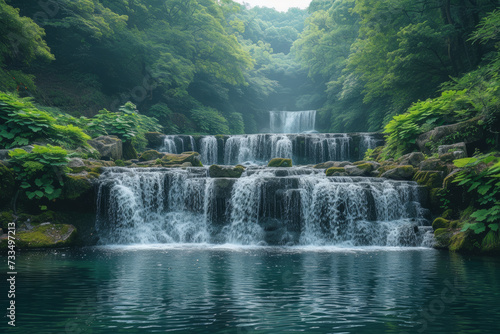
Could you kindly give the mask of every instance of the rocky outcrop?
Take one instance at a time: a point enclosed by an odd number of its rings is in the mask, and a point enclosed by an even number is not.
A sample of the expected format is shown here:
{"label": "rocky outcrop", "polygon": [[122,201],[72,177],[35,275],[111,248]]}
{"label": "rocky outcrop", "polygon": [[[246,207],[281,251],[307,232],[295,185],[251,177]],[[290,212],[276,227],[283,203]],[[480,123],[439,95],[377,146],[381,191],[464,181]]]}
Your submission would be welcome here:
{"label": "rocky outcrop", "polygon": [[[429,154],[437,151],[438,146],[443,145],[447,145],[455,143],[459,140],[464,142],[466,146],[471,146],[471,147],[484,140],[485,136],[484,129],[481,124],[483,120],[481,117],[477,117],[470,120],[459,123],[437,127],[430,131],[419,136],[416,142],[420,150],[424,153]],[[470,151],[468,147],[466,151]]]}
{"label": "rocky outcrop", "polygon": [[215,165],[211,165],[209,169],[209,176],[212,178],[239,178],[245,170],[245,167],[238,165],[234,167],[223,166]]}
{"label": "rocky outcrop", "polygon": [[411,165],[414,167],[418,167],[421,162],[425,160],[425,155],[420,152],[414,152],[405,155],[401,157],[398,161],[400,165]]}
{"label": "rocky outcrop", "polygon": [[165,136],[164,134],[157,132],[149,132],[144,134],[147,141],[148,142],[147,147],[156,149],[160,148],[163,144]]}
{"label": "rocky outcrop", "polygon": [[186,163],[191,163],[192,166],[197,167],[202,167],[201,158],[200,154],[196,152],[185,152],[181,154],[166,154],[162,157],[161,161],[163,166],[168,167],[180,166]]}
{"label": "rocky outcrop", "polygon": [[118,137],[114,136],[102,136],[88,141],[88,144],[95,148],[99,152],[101,159],[106,160],[121,160],[123,157],[123,143]]}
{"label": "rocky outcrop", "polygon": [[279,158],[275,158],[271,160],[270,160],[268,164],[268,167],[292,167],[292,161],[291,159]]}
{"label": "rocky outcrop", "polygon": [[345,176],[348,174],[345,172],[345,168],[341,167],[329,167],[325,172],[327,177],[334,176]]}
{"label": "rocky outcrop", "polygon": [[[16,244],[16,248],[24,249],[37,248],[49,248],[66,247],[74,245],[76,240],[77,232],[76,228],[72,225],[66,224],[54,224],[50,222],[40,223],[42,224],[33,225],[28,223],[22,225],[17,228],[15,238]],[[5,237],[0,238],[0,249],[6,249],[8,243]]]}
{"label": "rocky outcrop", "polygon": [[413,177],[415,173],[415,169],[410,165],[406,165],[402,166],[397,166],[396,168],[392,169],[389,170],[382,174],[381,177],[390,179],[395,180],[411,180]]}
{"label": "rocky outcrop", "polygon": [[462,157],[466,157],[467,155],[467,151],[466,144],[463,142],[459,143],[457,143],[450,145],[442,145],[438,147],[438,153],[440,156],[447,153],[459,151],[463,152],[466,155]]}

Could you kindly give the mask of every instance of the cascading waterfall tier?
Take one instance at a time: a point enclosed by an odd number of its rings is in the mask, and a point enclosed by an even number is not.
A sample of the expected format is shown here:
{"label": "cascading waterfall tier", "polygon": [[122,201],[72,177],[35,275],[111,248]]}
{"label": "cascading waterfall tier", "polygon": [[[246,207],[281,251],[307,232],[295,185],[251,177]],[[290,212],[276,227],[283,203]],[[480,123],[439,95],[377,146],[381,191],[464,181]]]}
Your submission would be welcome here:
{"label": "cascading waterfall tier", "polygon": [[247,164],[265,165],[273,158],[291,158],[294,164],[304,165],[321,163],[328,161],[353,161],[362,160],[366,151],[384,143],[383,135],[376,133],[329,134],[262,134],[219,136],[199,136],[171,135],[165,137],[163,147],[158,149],[162,152],[178,154],[187,151],[198,151],[201,155],[201,160],[204,165],[219,164],[233,165],[240,164]]}
{"label": "cascading waterfall tier", "polygon": [[315,130],[316,114],[316,110],[309,110],[307,111],[270,111],[270,127],[272,133],[299,133],[313,131]]}
{"label": "cascading waterfall tier", "polygon": [[324,171],[308,168],[248,168],[240,179],[218,178],[209,178],[207,168],[166,169],[106,168],[99,181],[97,227],[101,244],[162,243],[228,243],[250,245],[317,245],[378,246],[426,246],[433,239],[426,217],[426,210],[421,207],[425,192],[415,182],[393,181],[376,178],[325,177]]}

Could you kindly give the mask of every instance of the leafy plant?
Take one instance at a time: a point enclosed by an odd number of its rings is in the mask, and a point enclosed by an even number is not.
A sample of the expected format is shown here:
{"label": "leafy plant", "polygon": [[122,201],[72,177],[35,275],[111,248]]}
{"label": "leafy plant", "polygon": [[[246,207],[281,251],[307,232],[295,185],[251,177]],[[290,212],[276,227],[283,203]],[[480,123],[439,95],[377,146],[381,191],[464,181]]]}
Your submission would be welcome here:
{"label": "leafy plant", "polygon": [[40,199],[44,197],[50,200],[56,199],[61,195],[63,183],[62,176],[68,169],[67,164],[69,161],[67,151],[60,147],[48,145],[44,146],[35,145],[32,152],[29,153],[22,149],[16,149],[9,152],[10,157],[10,161],[17,176],[17,180],[20,182],[20,186],[24,191],[29,199],[35,198]]}
{"label": "leafy plant", "polygon": [[458,174],[454,181],[460,186],[465,187],[470,195],[476,210],[469,216],[476,221],[464,225],[462,231],[471,230],[478,234],[485,232],[487,230],[498,232],[500,224],[500,158],[491,154],[476,157],[460,159],[454,161],[455,166],[459,168],[463,168]]}

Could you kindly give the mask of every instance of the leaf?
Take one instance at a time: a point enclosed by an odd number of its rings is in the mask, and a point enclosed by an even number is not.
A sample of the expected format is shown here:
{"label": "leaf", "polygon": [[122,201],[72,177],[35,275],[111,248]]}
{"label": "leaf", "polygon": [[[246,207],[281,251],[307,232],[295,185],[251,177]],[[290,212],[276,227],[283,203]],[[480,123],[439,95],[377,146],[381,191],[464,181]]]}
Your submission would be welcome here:
{"label": "leaf", "polygon": [[489,227],[492,231],[496,231],[495,232],[499,230],[499,224],[497,223],[495,224],[490,224]]}
{"label": "leaf", "polygon": [[475,211],[472,215],[471,213],[471,217],[476,219],[476,220],[480,222],[485,220],[488,216],[490,212],[489,211],[489,210],[484,209],[482,210]]}
{"label": "leaf", "polygon": [[38,190],[33,193],[35,193],[37,197],[41,198],[45,195],[44,194],[42,191]]}
{"label": "leaf", "polygon": [[462,168],[469,164],[476,162],[478,160],[475,158],[464,158],[460,159],[454,160],[454,165],[459,168]]}
{"label": "leaf", "polygon": [[40,187],[45,183],[40,179],[36,179],[35,182],[35,184],[39,187]]}

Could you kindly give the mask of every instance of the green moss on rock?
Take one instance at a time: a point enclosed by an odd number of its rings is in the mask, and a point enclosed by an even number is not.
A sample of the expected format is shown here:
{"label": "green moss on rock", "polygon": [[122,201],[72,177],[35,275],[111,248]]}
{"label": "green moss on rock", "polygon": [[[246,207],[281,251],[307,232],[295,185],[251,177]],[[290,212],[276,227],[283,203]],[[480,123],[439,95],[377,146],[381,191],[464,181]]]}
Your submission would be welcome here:
{"label": "green moss on rock", "polygon": [[450,226],[450,221],[445,219],[441,217],[437,217],[432,224],[432,226],[435,231],[439,229],[448,229]]}
{"label": "green moss on rock", "polygon": [[335,173],[343,173],[345,172],[345,168],[341,167],[330,167],[332,168],[328,168],[325,173],[326,173],[326,176],[334,176]]}
{"label": "green moss on rock", "polygon": [[216,165],[212,165],[209,169],[209,173],[210,177],[215,178],[239,178],[245,170],[244,166],[238,165],[234,167],[227,167]]}
{"label": "green moss on rock", "polygon": [[185,152],[181,154],[165,154],[162,158],[162,165],[167,167],[170,166],[177,165],[181,165],[187,162],[189,162],[195,167],[202,167],[203,165],[201,162],[201,158],[198,152]]}
{"label": "green moss on rock", "polygon": [[417,171],[412,179],[420,185],[425,186],[429,188],[441,188],[443,183],[444,173],[441,171]]}
{"label": "green moss on rock", "polygon": [[144,161],[149,161],[159,159],[161,159],[163,156],[164,155],[155,150],[149,150],[144,152],[143,152],[139,159],[139,160]]}
{"label": "green moss on rock", "polygon": [[122,154],[123,160],[126,160],[137,159],[138,157],[137,151],[136,151],[131,142],[127,141],[124,141],[122,145]]}
{"label": "green moss on rock", "polygon": [[281,158],[275,158],[271,160],[270,160],[268,164],[268,167],[292,167],[292,161],[291,159]]}
{"label": "green moss on rock", "polygon": [[42,248],[65,247],[73,245],[75,241],[77,232],[75,227],[73,225],[63,224],[42,224],[35,226],[32,230],[24,231],[19,231],[16,234],[16,246],[20,248]]}
{"label": "green moss on rock", "polygon": [[374,165],[370,163],[364,163],[357,165],[357,169],[358,168],[362,170],[367,174],[373,171],[374,169]]}
{"label": "green moss on rock", "polygon": [[74,200],[86,195],[89,191],[93,191],[93,185],[92,181],[100,175],[96,173],[83,173],[81,174],[75,174],[77,175],[70,174],[66,175],[61,199],[67,199]]}
{"label": "green moss on rock", "polygon": [[458,232],[456,233],[451,237],[449,247],[448,247],[450,251],[461,252],[470,252],[474,250],[474,243],[473,239],[470,235],[470,231],[467,231],[463,232]]}

